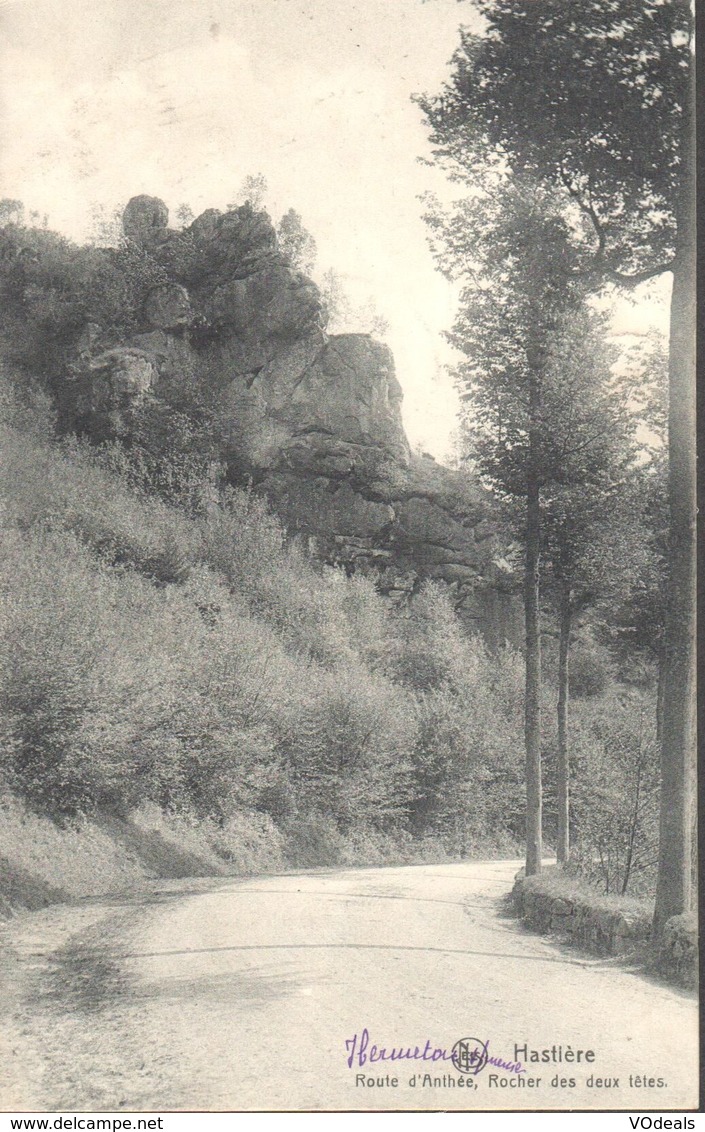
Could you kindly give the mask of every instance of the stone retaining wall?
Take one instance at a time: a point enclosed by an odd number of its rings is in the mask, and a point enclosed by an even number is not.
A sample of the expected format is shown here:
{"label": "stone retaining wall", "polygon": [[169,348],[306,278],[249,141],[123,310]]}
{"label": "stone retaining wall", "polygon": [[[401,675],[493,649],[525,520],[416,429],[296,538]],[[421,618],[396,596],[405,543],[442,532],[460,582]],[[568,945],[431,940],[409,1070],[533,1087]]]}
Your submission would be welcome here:
{"label": "stone retaining wall", "polygon": [[[512,894],[517,915],[532,929],[545,934],[551,932],[559,934],[569,941],[599,955],[624,955],[647,948],[650,941],[652,922],[650,911],[627,912],[602,906],[598,902],[591,904],[588,898],[552,892],[541,877],[526,878],[521,872],[516,878]],[[665,926],[663,939],[656,954],[650,956],[650,967],[671,982],[689,989],[698,988],[698,926],[696,913],[671,918]]]}
{"label": "stone retaining wall", "polygon": [[652,919],[648,914],[630,913],[592,905],[584,898],[556,894],[541,888],[539,878],[526,878],[520,875],[516,879],[513,891],[514,904],[518,914],[530,928],[543,933],[555,932],[567,937],[569,941],[599,954],[608,955],[628,954],[649,941]]}

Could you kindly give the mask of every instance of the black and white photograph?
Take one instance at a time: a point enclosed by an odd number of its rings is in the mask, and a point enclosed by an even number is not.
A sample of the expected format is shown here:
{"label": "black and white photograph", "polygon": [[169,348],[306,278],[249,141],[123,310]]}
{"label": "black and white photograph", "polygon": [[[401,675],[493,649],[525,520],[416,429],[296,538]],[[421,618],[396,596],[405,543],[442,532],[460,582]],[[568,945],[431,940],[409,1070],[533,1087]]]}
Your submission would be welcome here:
{"label": "black and white photograph", "polygon": [[107,1128],[108,1124],[35,1123],[27,1114],[114,1114],[109,1128],[179,1130],[219,1113],[587,1113],[652,1114],[632,1127],[692,1128],[699,1107],[696,697],[696,195],[695,12],[689,0],[0,0],[0,1108],[9,1128]]}

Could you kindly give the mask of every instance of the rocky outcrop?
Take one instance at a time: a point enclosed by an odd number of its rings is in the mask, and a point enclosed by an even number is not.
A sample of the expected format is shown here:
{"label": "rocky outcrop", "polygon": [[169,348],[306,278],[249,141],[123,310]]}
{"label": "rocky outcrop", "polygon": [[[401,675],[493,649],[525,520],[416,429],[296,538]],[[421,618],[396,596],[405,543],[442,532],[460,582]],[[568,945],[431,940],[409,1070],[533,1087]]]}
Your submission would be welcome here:
{"label": "rocky outcrop", "polygon": [[183,232],[169,230],[167,209],[159,199],[141,195],[128,202],[123,219],[128,245],[139,248],[151,278],[130,333],[111,343],[107,328],[85,327],[74,366],[80,418],[100,436],[129,434],[131,419],[148,400],[180,398],[190,384],[205,396],[222,444],[221,454],[232,482],[249,481],[269,498],[292,532],[298,532],[324,561],[377,575],[381,588],[396,598],[412,595],[426,577],[448,585],[460,610],[494,642],[518,637],[510,574],[498,561],[489,500],[472,478],[411,454],[401,418],[402,392],[389,348],[364,334],[327,335],[322,299],[316,284],[292,267],[280,250],[270,217],[247,204],[226,213],[208,209]]}
{"label": "rocky outcrop", "polygon": [[158,379],[158,362],[152,353],[133,346],[116,346],[84,357],[75,392],[75,407],[79,420],[89,421],[93,437],[97,440],[129,437],[131,419],[150,397]]}
{"label": "rocky outcrop", "polygon": [[193,314],[187,290],[179,284],[171,283],[166,283],[153,288],[148,294],[145,304],[144,312],[147,323],[154,329],[174,332],[189,326],[193,318]]}
{"label": "rocky outcrop", "polygon": [[123,214],[123,229],[126,237],[141,247],[148,247],[165,237],[169,216],[167,206],[158,198],[145,195],[133,197],[128,203]]}

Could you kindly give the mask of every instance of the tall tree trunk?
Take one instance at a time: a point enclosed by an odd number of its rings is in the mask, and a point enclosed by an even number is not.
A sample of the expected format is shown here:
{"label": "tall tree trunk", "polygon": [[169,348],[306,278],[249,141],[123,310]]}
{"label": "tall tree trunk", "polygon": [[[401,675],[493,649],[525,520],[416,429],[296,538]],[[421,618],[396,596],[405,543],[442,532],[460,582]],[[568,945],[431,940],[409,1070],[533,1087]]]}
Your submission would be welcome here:
{"label": "tall tree trunk", "polygon": [[691,142],[690,124],[686,126],[683,156],[684,182],[678,217],[679,240],[673,274],[669,363],[669,496],[670,526],[668,603],[665,640],[664,703],[661,750],[661,797],[659,863],[654,923],[654,937],[658,939],[668,918],[690,910],[692,895],[692,807],[694,799],[695,753],[695,677],[696,655],[695,614],[696,584],[696,444],[695,331],[696,327],[695,214],[694,156]]}
{"label": "tall tree trunk", "polygon": [[538,380],[535,376],[531,381],[530,396],[531,425],[527,483],[527,519],[524,591],[526,643],[525,710],[526,802],[526,876],[541,872],[542,850],[541,718],[540,705],[541,675],[541,655],[539,598],[540,562],[540,491],[536,463],[538,441],[537,432],[540,401],[540,389]]}
{"label": "tall tree trunk", "polygon": [[570,783],[568,737],[569,661],[569,649],[571,625],[571,587],[564,579],[561,584],[560,607],[559,611],[560,627],[557,715],[558,739],[557,764],[557,860],[559,864],[564,864],[568,861],[570,850],[569,819],[569,795]]}
{"label": "tall tree trunk", "polygon": [[665,649],[663,636],[659,643],[657,658],[657,678],[656,701],[656,739],[658,744],[662,741],[665,692]]}
{"label": "tall tree trunk", "polygon": [[628,842],[623,882],[621,888],[621,894],[626,896],[634,860],[634,853],[640,818],[641,788],[643,753],[642,738],[640,734],[639,747],[639,761],[637,767],[637,775],[633,808],[629,828]]}

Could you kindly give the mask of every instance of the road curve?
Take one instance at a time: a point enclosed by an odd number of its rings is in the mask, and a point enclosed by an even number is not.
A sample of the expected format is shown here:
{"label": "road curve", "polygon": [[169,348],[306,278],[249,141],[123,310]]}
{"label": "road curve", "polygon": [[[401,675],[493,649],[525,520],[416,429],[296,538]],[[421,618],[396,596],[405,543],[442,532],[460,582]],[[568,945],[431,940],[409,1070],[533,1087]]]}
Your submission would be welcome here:
{"label": "road curve", "polygon": [[[3,1110],[149,1110],[580,1109],[675,1110],[697,1106],[697,1013],[695,997],[650,980],[618,960],[600,959],[526,932],[506,911],[504,902],[519,861],[481,861],[430,866],[317,872],[263,878],[164,882],[153,894],[101,900],[24,915],[3,927],[3,1052],[0,1089]],[[487,1044],[488,1055],[509,1063],[522,1060],[524,1074],[487,1064],[479,1073],[460,1073],[433,1050],[448,1050],[466,1036]],[[371,1045],[419,1053],[416,1059],[369,1062]],[[531,1050],[550,1058],[534,1064]],[[370,1043],[359,1057],[365,1029]]]}

